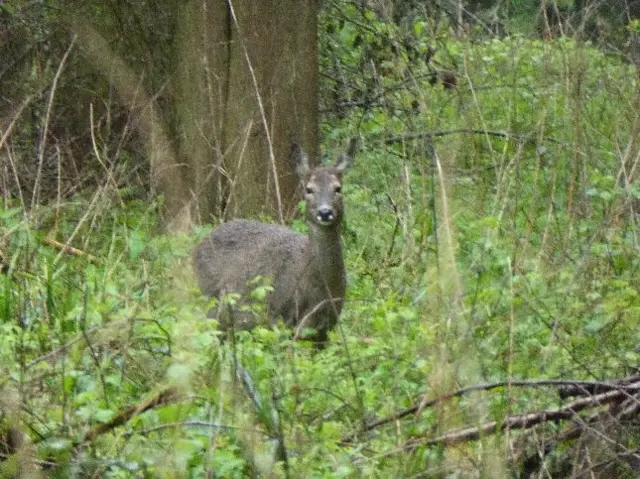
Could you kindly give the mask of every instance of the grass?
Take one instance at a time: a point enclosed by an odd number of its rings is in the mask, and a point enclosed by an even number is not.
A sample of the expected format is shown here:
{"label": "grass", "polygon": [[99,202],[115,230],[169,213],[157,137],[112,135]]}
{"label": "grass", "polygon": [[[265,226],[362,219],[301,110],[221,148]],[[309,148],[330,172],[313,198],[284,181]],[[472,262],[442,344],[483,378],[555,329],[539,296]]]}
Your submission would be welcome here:
{"label": "grass", "polygon": [[[206,319],[207,301],[199,296],[190,268],[190,250],[208,229],[197,229],[187,235],[161,235],[156,229],[160,204],[123,199],[108,181],[93,195],[27,211],[13,199],[6,199],[1,216],[2,282],[0,351],[5,427],[18,429],[31,438],[21,449],[37,455],[41,467],[54,476],[138,477],[243,476],[413,477],[454,474],[502,477],[538,443],[516,427],[472,441],[450,433],[525,413],[551,410],[564,403],[550,384],[513,385],[520,380],[562,379],[602,381],[624,377],[637,370],[640,314],[638,232],[634,208],[638,187],[620,181],[637,168],[634,70],[620,61],[572,40],[544,42],[515,37],[472,44],[452,41],[449,53],[458,63],[459,85],[453,92],[434,87],[399,60],[390,75],[380,78],[379,93],[388,97],[382,108],[354,109],[342,118],[326,117],[324,142],[330,151],[358,127],[365,147],[346,180],[347,225],[345,239],[349,280],[348,301],[328,349],[316,353],[305,343],[292,343],[284,330],[259,329],[221,345],[215,321]],[[635,448],[638,430],[628,426],[626,437],[610,436],[582,447],[567,439],[555,455],[583,450],[596,462]],[[534,432],[545,439],[570,430],[571,423],[541,424]],[[496,381],[502,386],[461,393],[427,404],[429,400],[471,385]],[[6,461],[0,466],[6,475],[16,470],[17,462]],[[344,55],[346,69],[360,59]],[[394,419],[399,411],[413,408],[413,413]]]}

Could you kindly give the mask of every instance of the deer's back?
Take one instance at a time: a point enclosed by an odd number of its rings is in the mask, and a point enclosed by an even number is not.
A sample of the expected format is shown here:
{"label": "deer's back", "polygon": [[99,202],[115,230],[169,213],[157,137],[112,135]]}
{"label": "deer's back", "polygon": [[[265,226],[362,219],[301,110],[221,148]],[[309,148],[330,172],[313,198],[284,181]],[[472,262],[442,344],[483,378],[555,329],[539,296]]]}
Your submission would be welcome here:
{"label": "deer's back", "polygon": [[[302,271],[305,252],[308,248],[309,238],[282,226],[262,223],[248,220],[234,220],[215,229],[196,249],[194,255],[194,262],[201,289],[205,295],[216,296],[226,292],[246,293],[250,287],[246,284],[257,276],[263,276],[272,281],[274,288],[278,289],[277,282],[289,282]],[[286,291],[277,291],[275,293],[286,294]]]}

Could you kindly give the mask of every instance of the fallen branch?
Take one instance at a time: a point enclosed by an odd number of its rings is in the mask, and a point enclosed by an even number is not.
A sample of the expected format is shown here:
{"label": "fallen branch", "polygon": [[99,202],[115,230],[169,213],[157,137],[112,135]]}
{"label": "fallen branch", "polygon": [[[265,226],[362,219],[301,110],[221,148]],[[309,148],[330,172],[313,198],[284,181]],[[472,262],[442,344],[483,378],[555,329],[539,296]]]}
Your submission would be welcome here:
{"label": "fallen branch", "polygon": [[491,421],[476,427],[472,427],[450,432],[433,439],[429,439],[424,437],[411,439],[398,448],[384,455],[391,455],[412,450],[421,445],[431,446],[440,445],[448,446],[479,439],[484,436],[495,433],[499,430],[514,429],[529,429],[539,424],[551,421],[555,422],[570,419],[586,408],[620,402],[627,398],[630,393],[640,392],[640,382],[625,386],[621,386],[620,389],[577,400],[558,409],[510,416],[502,421]]}
{"label": "fallen branch", "polygon": [[125,432],[123,437],[131,437],[137,434],[144,436],[147,436],[153,433],[169,429],[175,429],[189,427],[195,427],[206,428],[215,430],[234,431],[242,431],[257,435],[264,434],[264,432],[256,429],[242,428],[234,426],[219,424],[206,421],[196,420],[188,420],[186,421],[162,424],[143,430]]}
{"label": "fallen branch", "polygon": [[562,400],[568,397],[581,396],[586,396],[603,393],[604,392],[615,389],[619,386],[625,386],[640,381],[640,374],[607,383],[596,382],[592,384],[569,384],[561,386],[558,391],[559,396]]}
{"label": "fallen branch", "polygon": [[76,443],[75,446],[88,443],[97,437],[116,428],[126,423],[139,414],[155,407],[165,405],[176,401],[178,396],[176,388],[170,387],[161,391],[151,398],[147,400],[129,407],[118,414],[107,423],[101,424],[86,432],[81,440]]}
{"label": "fallen branch", "polygon": [[[33,360],[26,364],[25,369],[27,370],[41,362],[45,361],[51,363],[59,358],[58,357],[67,352],[70,347],[79,342],[85,340],[85,335],[83,334],[78,334],[78,335],[56,349],[49,352]],[[86,334],[95,332],[97,330],[103,327],[103,325],[97,325],[87,329],[83,332]],[[118,321],[110,324],[111,327],[117,326],[121,323],[125,325],[125,321]]]}
{"label": "fallen branch", "polygon": [[636,376],[613,382],[569,380],[551,380],[505,381],[467,386],[456,391],[439,396],[433,399],[427,400],[427,393],[423,394],[420,402],[415,405],[387,417],[368,424],[357,432],[343,438],[342,442],[347,443],[351,442],[360,434],[393,422],[413,414],[420,414],[422,410],[439,404],[475,391],[487,391],[507,386],[518,387],[539,387],[543,386],[572,387],[585,390],[599,388],[603,391],[617,391],[632,394],[640,391],[640,378],[633,381]]}
{"label": "fallen branch", "polygon": [[[504,130],[463,129],[455,129],[449,130],[413,133],[387,138],[383,142],[388,145],[419,139],[433,138],[459,134],[484,135],[512,139],[519,141],[528,140],[526,141],[531,141],[530,135],[524,135]],[[558,144],[562,144],[562,142],[552,137],[544,136],[543,140]]]}
{"label": "fallen branch", "polygon": [[65,253],[76,256],[85,257],[88,261],[93,262],[98,262],[98,258],[90,254],[66,244],[61,243],[51,238],[46,238],[42,241],[48,245],[58,249]]}
{"label": "fallen branch", "polygon": [[[608,442],[614,448],[619,450],[617,456],[621,458],[626,457],[640,462],[640,456],[637,451],[630,451],[621,444],[601,433],[605,431],[618,430],[626,421],[630,421],[640,413],[640,397],[631,397],[611,407],[605,411],[600,409],[586,417],[575,421],[568,425],[553,438],[546,438],[537,441],[543,446],[533,453],[523,458],[515,457],[513,462],[519,462],[523,464],[522,468],[532,477],[539,471],[544,461],[556,448],[557,444],[563,444],[568,441],[577,439],[586,432],[592,431]],[[600,464],[613,463],[612,459]]]}

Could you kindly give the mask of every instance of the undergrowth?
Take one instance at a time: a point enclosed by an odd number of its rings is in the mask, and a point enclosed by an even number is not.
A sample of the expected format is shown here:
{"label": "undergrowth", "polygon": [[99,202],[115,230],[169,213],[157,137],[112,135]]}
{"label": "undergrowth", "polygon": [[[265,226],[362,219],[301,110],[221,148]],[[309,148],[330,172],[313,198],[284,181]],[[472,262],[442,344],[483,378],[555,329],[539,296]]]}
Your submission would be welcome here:
{"label": "undergrowth", "polygon": [[[156,230],[159,203],[122,199],[108,188],[53,206],[27,211],[14,199],[6,199],[1,214],[2,285],[0,351],[3,395],[0,402],[6,426],[23,429],[41,468],[53,477],[196,477],[203,476],[385,477],[468,475],[499,477],[509,473],[507,437],[491,434],[453,449],[419,440],[519,413],[554,407],[559,399],[547,389],[504,387],[418,408],[419,413],[371,426],[426,400],[468,385],[498,381],[562,378],[596,380],[624,377],[637,369],[639,361],[640,261],[636,210],[640,189],[626,180],[638,163],[634,153],[636,73],[619,59],[572,40],[534,41],[516,36],[471,43],[452,39],[438,60],[455,68],[459,83],[453,91],[430,83],[427,71],[399,55],[383,77],[362,69],[362,52],[352,46],[361,31],[347,20],[330,40],[342,64],[331,67],[362,71],[350,87],[383,100],[325,116],[324,143],[330,151],[357,128],[364,146],[346,180],[347,225],[344,235],[349,288],[346,306],[327,350],[316,352],[307,343],[294,343],[284,328],[260,329],[223,342],[214,320],[206,319],[207,301],[199,295],[190,267],[191,249],[209,228],[198,229],[185,236],[164,236]],[[628,448],[638,443],[637,427],[628,435]],[[3,474],[11,475],[17,462],[3,462]],[[133,404],[141,414],[126,416]]]}

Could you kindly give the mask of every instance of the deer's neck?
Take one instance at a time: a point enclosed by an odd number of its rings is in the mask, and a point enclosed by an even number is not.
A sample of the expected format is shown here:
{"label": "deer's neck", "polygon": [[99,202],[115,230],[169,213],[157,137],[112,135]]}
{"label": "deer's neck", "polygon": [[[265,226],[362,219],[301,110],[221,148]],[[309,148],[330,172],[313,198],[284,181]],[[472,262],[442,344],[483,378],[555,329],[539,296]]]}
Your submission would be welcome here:
{"label": "deer's neck", "polygon": [[344,292],[345,274],[342,247],[341,233],[339,225],[331,228],[325,228],[314,225],[310,227],[310,235],[312,255],[315,268],[329,287],[332,293],[341,296]]}

